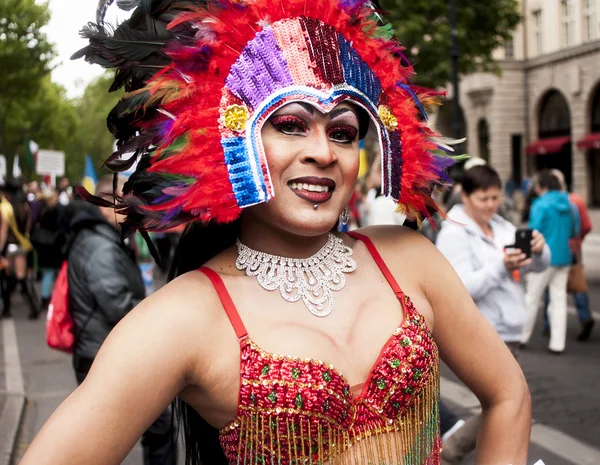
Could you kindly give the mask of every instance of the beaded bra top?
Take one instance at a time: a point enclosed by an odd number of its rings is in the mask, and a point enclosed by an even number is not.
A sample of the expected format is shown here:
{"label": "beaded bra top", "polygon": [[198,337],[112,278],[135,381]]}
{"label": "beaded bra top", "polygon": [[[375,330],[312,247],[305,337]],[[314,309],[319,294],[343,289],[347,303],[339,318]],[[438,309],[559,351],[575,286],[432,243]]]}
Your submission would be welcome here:
{"label": "beaded bra top", "polygon": [[220,430],[220,443],[230,464],[298,465],[303,464],[345,464],[412,465],[439,464],[441,447],[439,427],[439,357],[437,347],[424,319],[400,288],[371,241],[358,233],[349,233],[353,237],[364,242],[402,305],[405,319],[386,342],[359,393],[355,394],[344,375],[333,366],[320,361],[273,354],[263,350],[251,340],[219,275],[207,267],[199,268],[212,282],[239,339],[241,348],[240,389],[236,419]]}

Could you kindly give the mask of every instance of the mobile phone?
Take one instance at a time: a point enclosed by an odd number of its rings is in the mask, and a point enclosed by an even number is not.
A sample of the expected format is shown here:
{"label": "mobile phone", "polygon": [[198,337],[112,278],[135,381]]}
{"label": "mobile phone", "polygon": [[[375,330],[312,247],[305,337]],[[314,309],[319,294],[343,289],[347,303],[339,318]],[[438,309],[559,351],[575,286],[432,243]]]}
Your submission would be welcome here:
{"label": "mobile phone", "polygon": [[532,235],[533,231],[532,229],[517,229],[515,233],[515,241],[513,247],[521,250],[526,256],[526,258],[530,258],[532,253],[531,248]]}

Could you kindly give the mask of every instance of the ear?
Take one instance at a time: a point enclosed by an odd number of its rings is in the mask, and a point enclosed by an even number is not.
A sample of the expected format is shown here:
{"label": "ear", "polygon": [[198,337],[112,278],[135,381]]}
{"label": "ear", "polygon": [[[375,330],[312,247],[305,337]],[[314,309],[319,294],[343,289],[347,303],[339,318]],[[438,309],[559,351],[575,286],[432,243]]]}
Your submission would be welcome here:
{"label": "ear", "polygon": [[468,195],[463,191],[465,190],[461,190],[461,194],[460,192],[462,203],[465,204],[469,203],[470,199],[469,195]]}

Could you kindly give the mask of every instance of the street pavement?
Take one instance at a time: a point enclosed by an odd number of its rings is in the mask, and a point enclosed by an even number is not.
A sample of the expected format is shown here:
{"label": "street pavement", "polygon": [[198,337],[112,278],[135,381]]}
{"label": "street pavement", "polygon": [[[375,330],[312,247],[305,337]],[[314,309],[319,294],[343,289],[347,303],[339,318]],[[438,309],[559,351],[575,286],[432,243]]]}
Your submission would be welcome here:
{"label": "street pavement", "polygon": [[[534,423],[528,464],[532,464],[540,458],[548,465],[600,465],[600,397],[598,387],[600,383],[600,273],[600,234],[587,240],[584,249],[584,262],[589,280],[591,305],[599,323],[588,342],[582,343],[575,340],[580,328],[572,307],[569,316],[567,349],[564,354],[557,356],[546,353],[547,340],[541,335],[541,316],[531,341],[519,358],[532,394]],[[13,434],[14,423],[20,419],[19,391],[23,390],[26,400],[21,423],[14,449],[13,463],[17,463],[31,441],[57,406],[76,388],[76,384],[69,355],[48,348],[45,341],[45,313],[37,322],[26,319],[27,311],[20,295],[15,294],[14,320],[1,320],[0,343],[0,442],[1,450],[0,465],[10,465],[6,451],[11,451],[8,442]],[[442,371],[442,397],[460,416],[465,418],[479,409],[477,400],[444,365]],[[138,443],[123,463],[127,465],[142,465],[142,451]],[[462,464],[469,465],[475,463],[471,455]]]}

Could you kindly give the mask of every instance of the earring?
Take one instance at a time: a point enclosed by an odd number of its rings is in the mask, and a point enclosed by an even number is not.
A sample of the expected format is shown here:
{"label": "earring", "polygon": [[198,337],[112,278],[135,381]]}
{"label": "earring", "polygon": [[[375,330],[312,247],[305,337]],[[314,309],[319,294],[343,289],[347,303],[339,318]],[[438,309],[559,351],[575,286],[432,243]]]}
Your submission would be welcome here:
{"label": "earring", "polygon": [[340,224],[344,226],[347,225],[350,217],[350,211],[348,206],[346,206],[343,211],[339,218]]}

